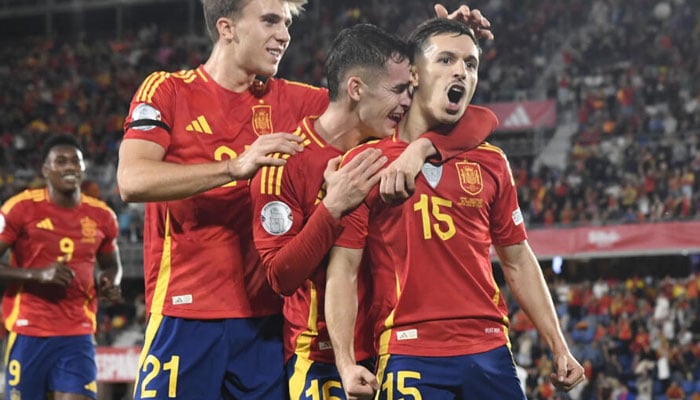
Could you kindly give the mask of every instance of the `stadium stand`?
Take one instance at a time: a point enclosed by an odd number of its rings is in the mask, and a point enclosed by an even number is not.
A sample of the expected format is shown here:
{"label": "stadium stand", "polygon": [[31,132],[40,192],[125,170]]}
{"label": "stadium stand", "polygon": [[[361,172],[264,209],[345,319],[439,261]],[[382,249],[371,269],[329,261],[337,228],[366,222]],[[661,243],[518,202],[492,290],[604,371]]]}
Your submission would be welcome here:
{"label": "stadium stand", "polygon": [[[700,77],[700,17],[696,0],[569,0],[479,0],[467,3],[482,10],[493,24],[496,41],[484,44],[476,104],[554,99],[557,110],[556,128],[495,134],[488,139],[508,152],[522,208],[530,231],[559,228],[564,236],[574,228],[674,222],[691,223],[700,220]],[[0,20],[9,30],[0,47],[0,191],[1,201],[25,188],[40,186],[37,150],[49,132],[76,133],[86,148],[91,164],[85,190],[106,200],[119,214],[128,303],[100,310],[99,344],[140,346],[144,317],[141,275],[141,207],[121,203],[115,178],[117,150],[129,101],[137,84],[152,70],[174,70],[200,65],[210,48],[204,35],[197,0],[174,0],[169,3],[184,15],[178,24],[156,12],[167,1],[98,1],[88,8],[82,0],[29,1],[0,0]],[[564,260],[561,274],[555,273],[554,262],[543,261],[557,309],[576,357],[586,366],[588,382],[567,395],[555,391],[547,377],[552,367],[531,324],[513,304],[511,338],[515,360],[521,366],[529,399],[700,399],[700,265],[699,242],[691,252],[675,251],[662,258],[642,252],[622,260],[613,254],[591,260],[582,256]],[[338,29],[359,22],[370,22],[402,33],[433,13],[430,3],[418,0],[327,2],[316,0],[307,5],[307,12],[292,24],[293,38],[279,75],[323,86],[322,67],[325,49]],[[65,31],[64,21],[75,22],[79,26]],[[79,17],[62,7],[72,5],[79,10]],[[47,3],[57,8],[47,15]],[[458,2],[445,1],[452,9]]]}

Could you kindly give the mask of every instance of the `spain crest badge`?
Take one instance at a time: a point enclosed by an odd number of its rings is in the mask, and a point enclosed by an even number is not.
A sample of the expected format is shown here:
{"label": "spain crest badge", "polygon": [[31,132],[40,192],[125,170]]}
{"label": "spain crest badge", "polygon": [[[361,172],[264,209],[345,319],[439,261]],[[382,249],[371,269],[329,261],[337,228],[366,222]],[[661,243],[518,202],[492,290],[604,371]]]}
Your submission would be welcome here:
{"label": "spain crest badge", "polygon": [[463,161],[455,163],[457,170],[461,188],[467,193],[473,196],[475,196],[482,192],[483,188],[483,182],[481,170],[479,164],[474,162]]}

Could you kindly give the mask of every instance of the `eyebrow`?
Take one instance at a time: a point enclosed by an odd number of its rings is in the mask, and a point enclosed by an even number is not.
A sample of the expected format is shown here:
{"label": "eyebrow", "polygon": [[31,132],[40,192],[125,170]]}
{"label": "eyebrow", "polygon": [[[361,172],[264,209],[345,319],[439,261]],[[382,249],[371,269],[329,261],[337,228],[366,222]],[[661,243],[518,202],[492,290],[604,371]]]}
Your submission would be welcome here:
{"label": "eyebrow", "polygon": [[463,60],[468,61],[470,61],[476,63],[478,66],[480,63],[480,62],[478,58],[473,55],[469,55]]}
{"label": "eyebrow", "polygon": [[287,18],[279,14],[275,13],[266,13],[268,14],[264,14],[259,18],[262,20],[270,20],[275,23],[277,23],[283,20],[285,24],[288,28],[292,23],[292,19],[291,18]]}
{"label": "eyebrow", "polygon": [[[454,51],[448,50],[444,50],[437,53],[436,58],[438,59],[446,56],[452,58],[460,58]],[[479,64],[479,58],[471,54],[470,54],[463,58],[464,61],[468,61],[473,62],[477,64]]]}
{"label": "eyebrow", "polygon": [[457,57],[456,53],[450,50],[442,50],[438,52],[437,52],[436,56],[439,57],[446,56],[455,57],[455,58]]}
{"label": "eyebrow", "polygon": [[407,89],[410,84],[409,82],[404,82],[402,83],[401,83],[394,85],[391,89],[398,92],[401,92]]}

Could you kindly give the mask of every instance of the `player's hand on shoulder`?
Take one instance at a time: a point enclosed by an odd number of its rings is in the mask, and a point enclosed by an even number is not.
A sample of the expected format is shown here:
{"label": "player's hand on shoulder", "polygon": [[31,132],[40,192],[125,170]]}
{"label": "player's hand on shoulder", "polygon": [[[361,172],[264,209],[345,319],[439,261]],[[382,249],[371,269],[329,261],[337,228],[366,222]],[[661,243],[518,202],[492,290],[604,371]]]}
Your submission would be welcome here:
{"label": "player's hand on shoulder", "polygon": [[476,9],[471,9],[466,5],[462,5],[451,13],[450,14],[443,4],[437,3],[434,8],[437,17],[455,20],[462,22],[471,28],[474,32],[477,39],[485,38],[483,39],[493,40],[494,36],[490,29],[491,26],[490,21],[481,14],[480,10]]}
{"label": "player's hand on shoulder", "polygon": [[365,367],[358,365],[354,365],[344,370],[340,373],[343,387],[345,391],[348,400],[369,400],[374,398],[376,390],[378,390],[379,385],[375,375]]}
{"label": "player's hand on shoulder", "polygon": [[355,208],[362,202],[369,192],[379,181],[379,172],[388,159],[377,149],[372,148],[364,150],[346,164],[339,168],[341,158],[337,157],[329,161],[324,172],[324,179],[326,183],[326,195],[323,201],[324,205],[334,217],[339,218],[345,212]]}
{"label": "player's hand on shoulder", "polygon": [[64,287],[68,287],[75,275],[74,271],[63,262],[61,261],[57,261],[43,268],[36,270],[32,279],[39,283],[49,285],[58,285]]}
{"label": "player's hand on shoulder", "polygon": [[[415,146],[411,144],[404,150],[398,158],[391,163],[381,172],[379,189],[382,200],[388,204],[397,204],[405,200],[411,196],[415,190],[415,181],[417,176],[420,172],[425,160],[431,154],[425,152],[426,146]],[[427,148],[433,150],[432,144]]]}
{"label": "player's hand on shoulder", "polygon": [[232,180],[244,180],[253,177],[259,168],[266,165],[277,166],[286,164],[286,160],[279,157],[279,154],[286,154],[293,155],[299,152],[303,151],[302,138],[296,135],[289,133],[273,133],[260,136],[242,154],[235,158],[228,160],[227,167]]}
{"label": "player's hand on shoulder", "polygon": [[554,366],[553,371],[550,376],[551,380],[555,387],[562,390],[568,391],[585,380],[585,376],[583,368],[570,352],[566,351],[558,354],[554,353],[553,358]]}

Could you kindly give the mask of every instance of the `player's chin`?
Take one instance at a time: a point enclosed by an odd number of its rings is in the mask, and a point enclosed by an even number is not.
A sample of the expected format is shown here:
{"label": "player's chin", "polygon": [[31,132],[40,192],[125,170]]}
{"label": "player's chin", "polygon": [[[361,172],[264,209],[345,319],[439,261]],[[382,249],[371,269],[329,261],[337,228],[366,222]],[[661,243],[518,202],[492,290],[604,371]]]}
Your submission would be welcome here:
{"label": "player's chin", "polygon": [[54,189],[59,192],[61,193],[70,194],[75,192],[81,189],[81,186],[80,182],[67,183],[63,182],[62,183],[55,185],[54,184]]}
{"label": "player's chin", "polygon": [[388,137],[392,135],[394,133],[400,122],[401,118],[392,116],[391,117],[387,117],[383,126],[383,128],[380,133],[381,133],[382,137]]}
{"label": "player's chin", "polygon": [[447,111],[438,117],[438,122],[442,125],[453,125],[457,123],[463,115],[465,111],[461,110],[463,111]]}
{"label": "player's chin", "polygon": [[271,77],[276,75],[278,71],[278,63],[273,64],[261,65],[256,74],[256,75],[264,77]]}
{"label": "player's chin", "polygon": [[468,105],[465,101],[461,101],[457,103],[453,103],[448,101],[448,103],[444,106],[443,111],[439,117],[439,119],[444,119],[444,121],[439,121],[444,124],[455,123],[463,116],[466,110]]}

